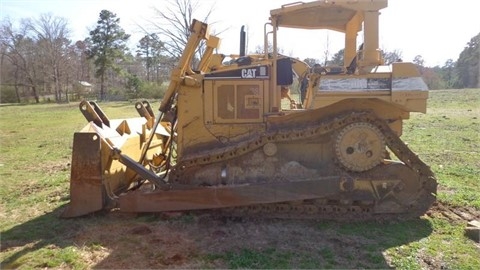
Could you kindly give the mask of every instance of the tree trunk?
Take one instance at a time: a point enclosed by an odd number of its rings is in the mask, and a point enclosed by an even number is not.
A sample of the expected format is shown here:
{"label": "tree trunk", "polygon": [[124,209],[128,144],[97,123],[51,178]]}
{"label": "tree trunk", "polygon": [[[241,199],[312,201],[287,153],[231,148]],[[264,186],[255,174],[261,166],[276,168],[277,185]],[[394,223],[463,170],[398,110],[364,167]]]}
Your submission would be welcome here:
{"label": "tree trunk", "polygon": [[20,95],[19,91],[18,82],[18,65],[15,70],[15,85],[14,83],[15,92],[17,100],[17,103],[21,103]]}
{"label": "tree trunk", "polygon": [[37,104],[40,103],[39,96],[37,92],[36,86],[32,78],[30,77],[28,77],[28,79],[31,85],[32,93],[34,97],[35,101]]}
{"label": "tree trunk", "polygon": [[67,72],[66,80],[65,89],[66,103],[69,103],[69,76]]}
{"label": "tree trunk", "polygon": [[37,104],[40,103],[38,94],[35,86],[30,87],[32,88],[32,94],[34,95],[35,101]]}
{"label": "tree trunk", "polygon": [[102,74],[101,77],[100,95],[100,101],[104,101],[105,99],[104,81],[104,74]]}
{"label": "tree trunk", "polygon": [[477,88],[480,88],[480,56],[477,62],[478,71],[477,78]]}
{"label": "tree trunk", "polygon": [[20,98],[18,85],[16,82],[14,88],[15,88],[15,92],[17,101],[17,103],[21,103],[21,99]]}
{"label": "tree trunk", "polygon": [[61,103],[61,98],[62,100],[61,94],[58,77],[59,77],[58,70],[56,66],[54,66],[53,71],[54,86],[55,90],[55,95],[56,101],[57,103]]}

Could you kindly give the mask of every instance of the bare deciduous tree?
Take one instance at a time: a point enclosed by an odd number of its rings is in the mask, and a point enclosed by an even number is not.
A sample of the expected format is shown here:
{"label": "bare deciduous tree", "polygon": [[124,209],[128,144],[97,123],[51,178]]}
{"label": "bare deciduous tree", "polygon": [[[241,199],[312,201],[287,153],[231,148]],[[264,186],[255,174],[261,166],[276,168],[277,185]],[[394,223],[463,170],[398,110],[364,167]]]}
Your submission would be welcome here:
{"label": "bare deciduous tree", "polygon": [[[165,37],[165,50],[173,57],[178,58],[182,54],[190,35],[190,29],[193,19],[198,19],[207,22],[213,10],[213,7],[205,12],[207,13],[203,15],[197,14],[201,7],[198,0],[167,0],[167,5],[165,9],[153,8],[157,17],[153,20],[150,21],[158,33],[161,38]],[[198,54],[202,54],[205,46],[199,46]]]}
{"label": "bare deciduous tree", "polygon": [[66,86],[67,72],[67,66],[68,48],[71,41],[68,39],[70,31],[68,28],[68,23],[65,18],[55,17],[51,14],[42,14],[38,20],[33,21],[29,21],[29,25],[36,35],[36,39],[39,51],[43,55],[42,59],[45,67],[43,70],[46,76],[46,81],[52,81],[54,86],[55,100],[58,102],[62,101],[62,87],[61,80],[63,74],[64,84]]}
{"label": "bare deciduous tree", "polygon": [[395,62],[403,61],[402,58],[402,54],[401,50],[396,49],[393,51],[382,51],[382,54],[386,65],[388,65]]}
{"label": "bare deciduous tree", "polygon": [[40,103],[37,87],[37,71],[35,63],[37,49],[35,45],[35,41],[30,37],[30,27],[28,21],[22,20],[19,27],[15,28],[9,19],[3,21],[0,30],[0,41],[5,50],[4,55],[6,58],[14,68],[14,84],[17,97],[19,98],[19,92],[21,86],[30,88],[32,96],[34,97],[36,103]]}

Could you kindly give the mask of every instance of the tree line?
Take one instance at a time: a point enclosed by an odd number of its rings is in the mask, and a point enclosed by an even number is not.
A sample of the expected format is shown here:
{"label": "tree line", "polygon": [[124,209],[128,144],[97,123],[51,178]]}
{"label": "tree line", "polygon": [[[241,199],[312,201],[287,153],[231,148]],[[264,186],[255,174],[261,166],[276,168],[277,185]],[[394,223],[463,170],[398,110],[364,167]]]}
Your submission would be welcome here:
{"label": "tree line", "polygon": [[[2,21],[0,27],[0,102],[7,103],[36,102],[49,101],[61,103],[84,98],[108,100],[143,98],[153,98],[158,99],[162,97],[170,74],[187,41],[194,8],[197,2],[172,0],[168,9],[156,11],[159,22],[151,21],[154,26],[158,26],[156,33],[147,33],[139,40],[133,50],[126,46],[131,37],[120,25],[120,19],[112,11],[101,10],[96,26],[85,39],[74,42],[69,38],[71,31],[66,19],[48,14],[43,14],[37,19],[25,18],[15,24],[8,19]],[[443,66],[426,67],[420,54],[412,60],[417,65],[429,89],[467,88],[480,87],[479,77],[480,73],[480,33],[468,42],[456,62],[449,58]],[[325,58],[322,64],[335,65],[343,65],[343,50],[339,50],[331,59]],[[383,52],[386,64],[402,59],[401,51],[396,50],[392,52]],[[311,64],[320,62],[316,59],[306,58],[306,62]],[[207,21],[212,9],[202,18]]]}
{"label": "tree line", "polygon": [[70,30],[65,19],[48,14],[42,14],[38,20],[22,19],[16,27],[9,19],[3,21],[0,27],[1,93],[1,102],[23,102],[32,100],[37,103],[43,101],[67,102],[73,99],[87,97],[104,100],[133,98],[142,95],[141,91],[151,91],[146,96],[155,96],[153,89],[158,88],[168,77],[168,73],[175,61],[175,56],[167,54],[164,49],[164,44],[156,34],[145,35],[138,43],[134,51],[130,50],[126,45],[130,37],[120,26],[120,19],[113,13],[107,10],[101,10],[96,28],[92,30],[87,38],[74,42],[69,38]]}
{"label": "tree line", "polygon": [[[146,33],[136,44],[135,48],[128,48],[127,43],[131,37],[120,25],[120,17],[108,10],[101,10],[96,26],[85,39],[74,42],[70,39],[71,30],[66,19],[49,14],[42,14],[38,19],[26,18],[14,23],[7,18],[2,21],[0,27],[0,103],[40,102],[44,101],[63,102],[85,98],[101,100],[112,100],[138,98],[161,98],[165,90],[165,84],[188,39],[190,24],[193,18],[193,13],[199,3],[192,0],[169,0],[169,7],[163,10],[155,9],[156,18],[150,21],[155,31],[142,30]],[[201,18],[207,21],[211,10]],[[161,35],[166,40],[160,40]]]}

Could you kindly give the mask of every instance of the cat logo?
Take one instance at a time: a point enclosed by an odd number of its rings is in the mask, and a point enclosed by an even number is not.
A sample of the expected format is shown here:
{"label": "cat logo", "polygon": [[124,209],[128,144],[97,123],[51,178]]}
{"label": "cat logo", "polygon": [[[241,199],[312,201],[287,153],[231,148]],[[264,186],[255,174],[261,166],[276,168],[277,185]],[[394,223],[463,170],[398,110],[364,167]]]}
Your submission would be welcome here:
{"label": "cat logo", "polygon": [[242,69],[241,73],[241,77],[244,78],[256,78],[256,69]]}

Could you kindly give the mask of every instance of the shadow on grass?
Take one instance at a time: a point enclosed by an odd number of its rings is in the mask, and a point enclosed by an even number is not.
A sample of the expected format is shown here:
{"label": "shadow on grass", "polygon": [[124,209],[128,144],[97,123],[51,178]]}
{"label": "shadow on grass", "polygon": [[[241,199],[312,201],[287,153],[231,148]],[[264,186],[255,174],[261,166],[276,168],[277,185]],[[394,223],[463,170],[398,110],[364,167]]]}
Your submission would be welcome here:
{"label": "shadow on grass", "polygon": [[[73,245],[72,239],[75,235],[82,227],[82,223],[74,220],[67,220],[59,218],[65,207],[59,207],[53,211],[37,217],[24,223],[18,225],[1,233],[1,253],[8,253],[10,249],[21,248],[8,256],[4,256],[4,260],[0,264],[0,269],[11,268],[18,268],[22,263],[18,261],[21,257],[37,251],[49,246],[63,248]],[[34,267],[44,267],[46,266],[38,265]]]}
{"label": "shadow on grass", "polygon": [[[324,269],[328,268],[353,269],[383,269],[399,267],[388,262],[385,257],[385,251],[390,249],[408,244],[429,236],[433,230],[432,225],[429,220],[421,219],[414,219],[405,221],[375,222],[343,222],[324,221],[320,222],[300,221],[276,221],[278,226],[266,226],[256,223],[245,230],[238,232],[246,235],[240,245],[228,248],[221,247],[225,252],[210,253],[209,257],[212,261],[221,260],[225,262],[227,268],[268,269]],[[240,240],[230,233],[223,238],[224,243],[234,242]],[[409,256],[414,256],[417,254],[405,254]]]}
{"label": "shadow on grass", "polygon": [[[388,249],[414,242],[429,236],[432,232],[432,226],[429,220],[419,219],[405,221],[385,222],[344,223],[327,221],[297,220],[224,219],[207,216],[188,215],[167,219],[159,215],[124,215],[112,213],[72,219],[64,219],[58,218],[65,207],[60,208],[2,232],[2,251],[4,260],[0,265],[1,269],[24,267],[57,267],[66,265],[75,268],[123,269],[129,268],[233,268],[265,269],[292,268],[300,269],[337,268],[379,268],[383,269],[392,267],[385,259],[384,252]],[[52,265],[44,263],[60,255],[44,252],[49,249],[67,249],[74,246],[84,254],[73,259],[55,258],[61,262]],[[85,259],[85,253],[95,253],[103,250],[101,255],[96,254]],[[37,262],[28,262],[33,256]]]}
{"label": "shadow on grass", "polygon": [[[322,268],[368,268],[383,269],[395,267],[400,267],[388,263],[385,257],[385,251],[394,248],[409,244],[430,236],[433,231],[432,223],[428,220],[421,218],[403,221],[374,222],[372,221],[366,222],[336,223],[325,223],[319,225],[325,234],[325,238],[328,244],[325,249],[327,255],[321,255],[324,259],[325,263]],[[407,252],[406,256],[415,256],[418,254],[411,254]],[[329,252],[336,255],[329,258]],[[412,267],[416,267],[413,263]],[[399,253],[395,250],[394,253]],[[414,262],[417,259],[413,258]]]}

